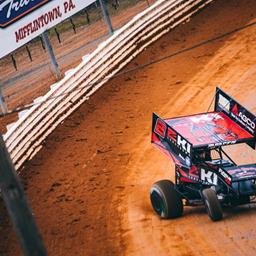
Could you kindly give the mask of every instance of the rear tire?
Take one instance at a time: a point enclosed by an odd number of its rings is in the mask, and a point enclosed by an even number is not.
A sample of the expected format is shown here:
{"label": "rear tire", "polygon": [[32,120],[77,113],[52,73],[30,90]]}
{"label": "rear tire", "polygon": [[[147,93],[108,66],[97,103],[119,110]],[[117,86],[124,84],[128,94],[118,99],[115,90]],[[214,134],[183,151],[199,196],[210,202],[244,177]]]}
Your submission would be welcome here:
{"label": "rear tire", "polygon": [[152,187],[150,192],[150,196],[151,204],[155,212],[163,219],[176,218],[181,216],[183,212],[183,206],[182,199],[178,192],[176,191],[175,186],[171,181],[167,180],[161,180],[155,183],[154,183]]}
{"label": "rear tire", "polygon": [[215,191],[210,188],[206,189],[205,188],[202,192],[202,194],[205,204],[206,210],[208,214],[208,215],[213,221],[217,221],[222,219],[223,217],[222,209],[220,203],[218,199]]}

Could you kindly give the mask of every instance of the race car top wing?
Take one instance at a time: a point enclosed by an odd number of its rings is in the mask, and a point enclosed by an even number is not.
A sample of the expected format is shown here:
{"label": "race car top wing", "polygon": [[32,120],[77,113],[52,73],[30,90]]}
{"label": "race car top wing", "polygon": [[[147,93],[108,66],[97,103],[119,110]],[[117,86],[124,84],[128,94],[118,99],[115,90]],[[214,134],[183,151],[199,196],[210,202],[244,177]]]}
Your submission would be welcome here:
{"label": "race car top wing", "polygon": [[224,92],[221,89],[217,88],[215,100],[215,107],[214,112],[210,112],[191,115],[172,118],[162,119],[154,113],[153,115],[152,132],[152,142],[164,151],[168,155],[172,157],[176,164],[181,164],[186,166],[190,166],[192,161],[192,154],[196,155],[198,151],[228,145],[242,143],[246,143],[254,149],[256,145],[256,117]]}
{"label": "race car top wing", "polygon": [[203,150],[209,148],[215,148],[220,146],[241,143],[254,143],[254,137],[248,132],[244,129],[222,112],[211,112],[209,113],[204,113],[187,116],[164,119],[164,120],[170,127],[174,129],[191,143],[192,149],[199,150]]}
{"label": "race car top wing", "polygon": [[214,111],[223,113],[227,116],[233,121],[249,133],[254,139],[255,140],[250,140],[246,143],[254,149],[256,148],[256,116],[249,111],[244,107],[223,91],[219,88],[217,86],[216,90],[215,103]]}

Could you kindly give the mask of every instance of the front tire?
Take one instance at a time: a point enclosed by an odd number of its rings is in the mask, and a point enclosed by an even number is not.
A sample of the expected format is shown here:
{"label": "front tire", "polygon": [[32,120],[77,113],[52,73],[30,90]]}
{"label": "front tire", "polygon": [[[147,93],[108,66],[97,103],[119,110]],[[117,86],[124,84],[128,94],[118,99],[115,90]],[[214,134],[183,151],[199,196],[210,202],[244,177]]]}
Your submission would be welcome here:
{"label": "front tire", "polygon": [[205,188],[202,192],[202,194],[205,204],[206,210],[208,214],[208,215],[213,221],[217,221],[222,219],[223,217],[222,209],[220,203],[218,199],[215,191],[210,188],[206,189]]}
{"label": "front tire", "polygon": [[176,218],[181,216],[183,212],[183,206],[182,199],[178,192],[176,191],[175,186],[171,181],[167,180],[161,180],[155,183],[154,183],[152,187],[150,192],[150,196],[151,204],[155,212],[163,219]]}

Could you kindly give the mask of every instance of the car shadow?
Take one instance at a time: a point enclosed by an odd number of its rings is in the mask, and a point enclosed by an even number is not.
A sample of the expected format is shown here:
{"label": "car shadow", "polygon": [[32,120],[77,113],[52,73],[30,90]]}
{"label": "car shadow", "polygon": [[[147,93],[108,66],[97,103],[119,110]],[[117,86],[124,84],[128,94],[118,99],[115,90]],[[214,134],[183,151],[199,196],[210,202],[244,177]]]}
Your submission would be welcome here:
{"label": "car shadow", "polygon": [[[223,211],[223,219],[228,220],[233,220],[237,219],[237,217],[241,218],[244,216],[248,217],[250,215],[256,214],[256,203],[251,203],[253,204],[248,204],[236,206],[231,207],[225,206],[222,207]],[[207,214],[206,210],[203,204],[199,206],[185,206],[184,209],[183,216],[196,215],[200,216],[203,215]]]}

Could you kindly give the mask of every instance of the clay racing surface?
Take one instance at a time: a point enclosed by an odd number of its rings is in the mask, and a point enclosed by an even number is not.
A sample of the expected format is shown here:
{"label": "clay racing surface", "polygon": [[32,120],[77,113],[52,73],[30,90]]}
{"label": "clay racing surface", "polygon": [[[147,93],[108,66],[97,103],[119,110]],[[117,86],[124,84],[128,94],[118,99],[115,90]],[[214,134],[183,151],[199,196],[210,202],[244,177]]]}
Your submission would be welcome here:
{"label": "clay racing surface", "polygon": [[[186,206],[183,218],[164,221],[159,219],[152,211],[149,200],[149,191],[152,184],[159,179],[174,179],[174,166],[165,156],[150,144],[151,120],[153,111],[164,117],[169,117],[206,111],[213,97],[217,84],[254,113],[256,112],[256,89],[255,85],[256,75],[256,27],[252,26],[247,29],[141,70],[113,79],[67,120],[48,138],[42,150],[23,170],[22,179],[36,219],[50,255],[254,255],[256,251],[256,231],[254,225],[256,218],[256,206],[245,206],[232,209],[224,209],[224,220],[214,223],[209,219],[203,207],[191,208]],[[255,21],[256,7],[253,0],[229,0],[216,2],[185,24],[174,30],[150,47],[131,63],[129,67],[136,66],[163,56]],[[19,248],[9,223],[1,217],[1,232],[0,247],[2,255],[20,255]],[[238,163],[256,162],[255,152],[248,147],[231,147],[230,153]],[[5,210],[1,208],[1,216],[6,216]]]}

